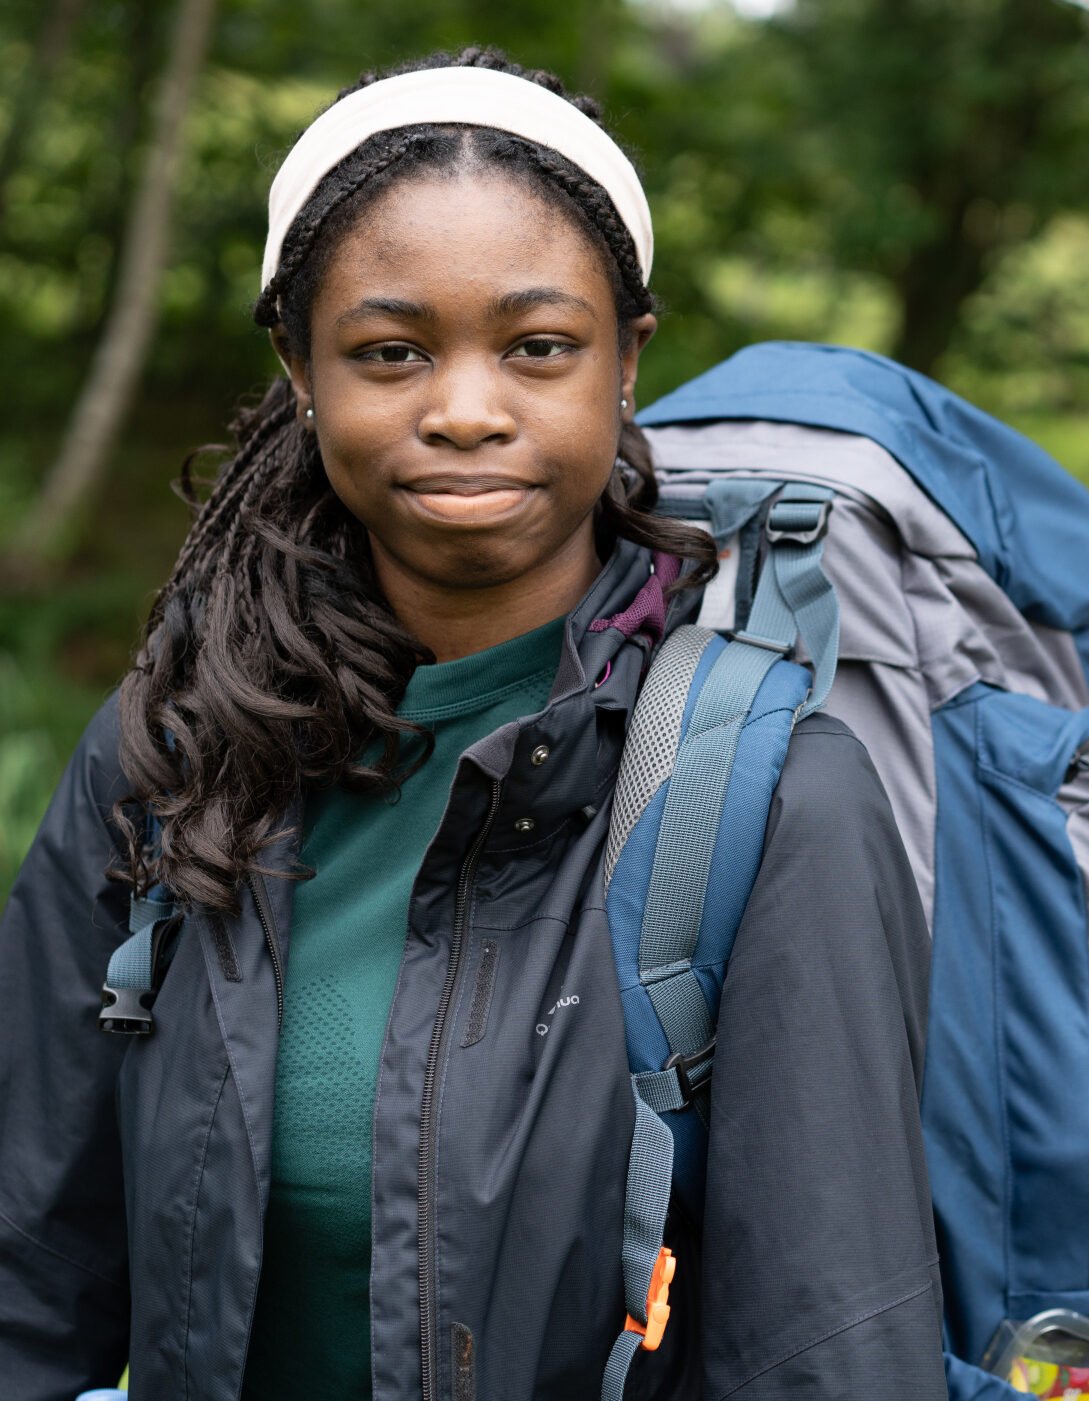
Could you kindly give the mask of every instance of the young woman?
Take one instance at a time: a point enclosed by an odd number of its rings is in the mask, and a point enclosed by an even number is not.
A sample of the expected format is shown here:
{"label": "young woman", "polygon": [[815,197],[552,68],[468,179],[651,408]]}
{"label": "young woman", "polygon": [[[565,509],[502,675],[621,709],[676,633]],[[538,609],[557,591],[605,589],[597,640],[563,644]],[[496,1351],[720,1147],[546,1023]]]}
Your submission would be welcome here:
{"label": "young woman", "polygon": [[[485,50],[363,79],[301,136],[275,181],[258,319],[286,370],[251,414],[154,607],[136,665],[88,728],[26,861],[0,939],[5,996],[0,1144],[0,1372],[7,1397],[54,1401],[114,1380],[129,1358],[134,1401],[375,1397],[379,1401],[590,1401],[625,1315],[621,1253],[626,1175],[635,1113],[601,882],[601,856],[625,727],[654,646],[696,611],[714,556],[701,533],[656,518],[650,457],[633,419],[638,361],[654,330],[649,212],[633,168],[600,125],[594,104]],[[636,1355],[625,1395],[668,1398],[944,1397],[933,1242],[917,1108],[928,936],[886,798],[861,747],[838,721],[815,715],[798,726],[772,808],[761,871],[740,930],[721,1009],[710,1124],[709,1187],[701,1231],[675,1207],[666,1231],[679,1263],[663,1347]],[[102,1035],[95,1027],[107,961],[126,936],[130,895],[164,882],[185,914],[167,930],[151,1036]],[[653,551],[684,564],[664,613]]]}

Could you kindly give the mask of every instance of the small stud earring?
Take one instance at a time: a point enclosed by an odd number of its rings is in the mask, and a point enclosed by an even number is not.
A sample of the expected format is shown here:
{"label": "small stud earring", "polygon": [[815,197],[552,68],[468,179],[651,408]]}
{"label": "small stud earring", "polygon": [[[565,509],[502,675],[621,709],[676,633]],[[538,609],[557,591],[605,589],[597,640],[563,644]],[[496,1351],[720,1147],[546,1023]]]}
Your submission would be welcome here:
{"label": "small stud earring", "polygon": [[305,412],[305,419],[312,421],[314,418],[314,412],[313,408],[307,408]]}
{"label": "small stud earring", "polygon": [[621,409],[626,409],[628,406],[628,400],[625,398],[621,398],[620,405]]}

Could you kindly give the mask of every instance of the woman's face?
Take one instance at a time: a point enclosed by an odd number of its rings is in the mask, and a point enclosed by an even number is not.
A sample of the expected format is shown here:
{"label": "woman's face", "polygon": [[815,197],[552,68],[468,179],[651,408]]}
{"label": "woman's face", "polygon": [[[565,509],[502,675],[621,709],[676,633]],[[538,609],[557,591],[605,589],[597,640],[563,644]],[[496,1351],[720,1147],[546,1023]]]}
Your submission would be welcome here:
{"label": "woman's face", "polygon": [[591,512],[613,470],[622,418],[630,415],[639,350],[655,329],[652,315],[636,322],[630,348],[621,353],[613,293],[597,250],[576,226],[518,184],[490,174],[418,179],[391,188],[337,246],[313,305],[310,363],[287,358],[303,415],[308,406],[333,490],[368,531],[379,579],[391,601],[413,590],[432,596],[511,584],[577,587],[573,599],[557,599],[556,613],[569,608],[596,574]]}

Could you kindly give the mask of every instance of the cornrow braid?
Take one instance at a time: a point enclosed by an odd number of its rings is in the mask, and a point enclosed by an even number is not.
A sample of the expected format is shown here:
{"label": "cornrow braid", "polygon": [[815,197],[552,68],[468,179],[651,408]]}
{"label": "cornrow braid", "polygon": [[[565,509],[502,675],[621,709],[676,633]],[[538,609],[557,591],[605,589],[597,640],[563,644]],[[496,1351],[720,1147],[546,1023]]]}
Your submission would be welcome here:
{"label": "cornrow braid", "polygon": [[[127,848],[127,861],[110,872],[140,891],[162,880],[182,905],[236,910],[239,887],[282,833],[287,814],[303,792],[340,783],[358,792],[387,792],[428,759],[434,740],[396,713],[409,678],[432,655],[401,627],[382,595],[372,563],[367,531],[332,492],[314,436],[299,424],[297,399],[288,379],[279,378],[256,408],[240,414],[233,427],[236,449],[206,500],[199,500],[187,462],[181,482],[194,519],[170,577],[152,605],[141,649],[120,690],[120,757],[131,791],[112,811]],[[492,129],[454,125],[420,125],[373,135],[323,177],[286,234],[277,272],[254,306],[255,321],[284,335],[291,352],[308,360],[312,303],[341,238],[395,181],[490,166],[519,181],[579,227],[597,249],[614,291],[620,339],[655,302],[643,283],[632,238],[604,189],[552,149]],[[714,545],[703,532],[650,515],[658,494],[648,446],[638,427],[627,422],[619,435],[617,467],[599,504],[597,525],[604,542],[620,537],[680,555],[693,564],[675,588],[705,581],[716,567]],[[521,68],[495,49],[474,47],[362,76],[340,97],[400,72],[461,65],[508,72],[544,87],[601,124],[601,108],[592,98],[569,95],[555,74]],[[143,817],[148,810],[160,819],[161,849],[146,849]]]}
{"label": "cornrow braid", "polygon": [[328,198],[307,213],[316,202],[312,199],[295,222],[284,245],[286,250],[276,274],[261,294],[254,307],[254,320],[261,326],[270,328],[278,324],[280,318],[276,301],[309,256],[325,222],[362,187],[405,157],[422,139],[417,133],[407,132],[386,150],[369,160],[357,161],[351,156],[338,167],[338,178]]}
{"label": "cornrow braid", "polygon": [[604,189],[580,170],[551,151],[515,137],[509,137],[510,144],[521,148],[525,156],[542,175],[565,194],[578,207],[584,218],[603,238],[617,267],[636,314],[652,310],[655,302],[644,284],[633,239]]}

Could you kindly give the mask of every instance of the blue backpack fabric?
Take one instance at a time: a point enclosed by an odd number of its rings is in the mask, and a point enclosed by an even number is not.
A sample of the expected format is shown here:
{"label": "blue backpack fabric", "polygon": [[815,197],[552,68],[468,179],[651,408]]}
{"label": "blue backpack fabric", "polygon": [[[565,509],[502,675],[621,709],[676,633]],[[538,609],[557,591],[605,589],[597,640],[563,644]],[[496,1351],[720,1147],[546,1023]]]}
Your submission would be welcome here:
{"label": "blue backpack fabric", "polygon": [[981,565],[1025,615],[1073,634],[1089,671],[1089,592],[1086,526],[1089,515],[1089,495],[1039,446],[926,377],[877,354],[832,346],[773,342],[747,348],[663,398],[638,415],[644,427],[717,419],[742,419],[805,424],[871,438],[898,460],[976,547]]}
{"label": "blue backpack fabric", "polygon": [[[750,347],[642,412],[644,427],[696,430],[727,422],[801,425],[879,444],[918,489],[924,511],[939,510],[969,544],[955,568],[982,571],[1015,610],[1028,638],[1066,645],[1077,674],[1061,698],[1048,696],[1048,674],[1021,684],[989,672],[947,695],[936,682],[925,720],[937,789],[933,822],[932,985],[922,1118],[942,1257],[947,1381],[953,1401],[1018,1394],[978,1365],[998,1324],[1062,1306],[1089,1315],[1089,929],[1086,917],[1089,797],[1089,494],[1035,445],[926,378],[876,355],[833,347],[781,343]],[[616,953],[640,1123],[632,1153],[624,1264],[637,1302],[655,1245],[662,1172],[672,1171],[681,1196],[698,1199],[706,1140],[698,1099],[708,1091],[706,1029],[713,1023],[726,962],[756,870],[770,799],[790,737],[789,708],[824,700],[838,641],[826,601],[823,633],[802,642],[816,676],[809,702],[797,703],[797,667],[777,659],[748,696],[737,749],[708,740],[701,760],[726,767],[717,816],[670,799],[674,769],[633,821],[622,816],[607,859],[609,917]],[[778,556],[774,512],[807,488],[781,471],[748,474],[735,458],[720,474],[696,431],[674,451],[691,454],[694,486],[661,509],[705,521],[718,540],[740,542],[737,612],[742,642],[707,642],[690,680],[666,677],[659,688],[684,686],[681,753],[708,674],[729,690],[757,638],[752,637]],[[703,902],[708,880],[721,881],[721,866],[674,864],[670,911],[687,905],[701,913],[689,977],[703,994],[706,1022],[691,1017],[684,1045],[664,1035],[655,972],[648,979],[645,928],[661,921],[664,898],[652,875],[663,851],[691,844],[708,820],[719,852],[738,841],[755,856],[732,866],[734,900]],[[602,1395],[608,1401],[622,1394],[622,1373],[641,1339],[622,1333]],[[699,1085],[675,1103],[659,1093],[663,1066],[692,1070]],[[654,725],[640,735],[635,721],[628,743],[634,768],[644,767]],[[646,1128],[648,1114],[667,1125],[670,1142]],[[796,465],[801,477],[815,471],[804,457]],[[787,543],[814,553],[814,539]],[[935,578],[953,568],[937,558]],[[753,592],[759,553],[767,556]],[[656,1142],[654,1166],[643,1145]],[[837,487],[828,489],[834,519]]]}

